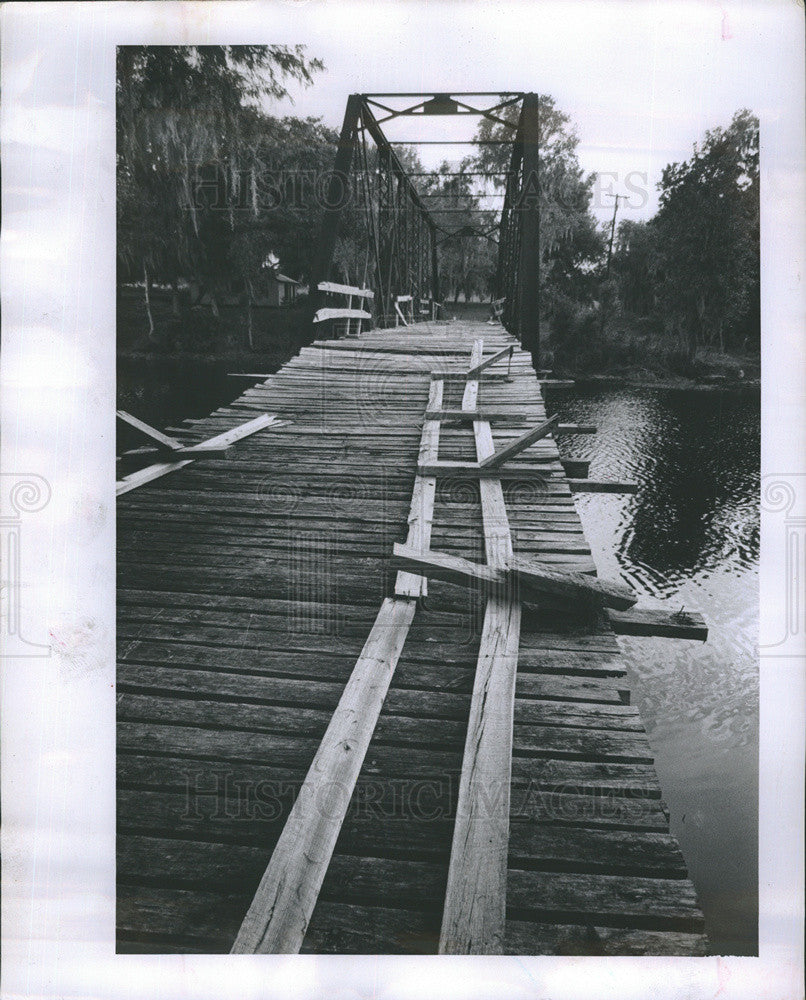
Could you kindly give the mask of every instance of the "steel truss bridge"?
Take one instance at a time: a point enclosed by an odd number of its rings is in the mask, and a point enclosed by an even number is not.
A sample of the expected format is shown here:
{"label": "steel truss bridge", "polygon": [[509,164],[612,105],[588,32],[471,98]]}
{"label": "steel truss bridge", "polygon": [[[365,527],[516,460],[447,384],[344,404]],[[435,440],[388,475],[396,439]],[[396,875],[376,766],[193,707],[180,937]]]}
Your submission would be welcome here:
{"label": "steel truss bridge", "polygon": [[[417,180],[424,176],[447,176],[438,172],[409,172],[394,147],[398,145],[444,144],[442,140],[388,140],[382,126],[395,119],[456,115],[477,116],[508,127],[511,137],[480,141],[512,146],[507,170],[484,172],[481,176],[504,178],[503,202],[496,226],[475,226],[472,232],[497,244],[497,263],[494,279],[494,299],[500,303],[502,323],[537,360],[539,355],[540,245],[538,182],[540,166],[538,94],[532,93],[453,92],[449,93],[352,94],[348,100],[328,190],[312,285],[340,277],[346,247],[363,260],[363,282],[373,289],[378,327],[395,324],[395,298],[405,295],[421,300],[440,301],[440,249],[449,241],[469,232],[467,226],[453,230],[444,228],[426,204],[429,195],[421,190]],[[516,124],[507,119],[501,113],[512,106],[520,108]],[[388,100],[406,98],[414,102],[403,108],[390,107]],[[446,140],[473,146],[478,140]],[[474,210],[489,219],[489,210]]]}

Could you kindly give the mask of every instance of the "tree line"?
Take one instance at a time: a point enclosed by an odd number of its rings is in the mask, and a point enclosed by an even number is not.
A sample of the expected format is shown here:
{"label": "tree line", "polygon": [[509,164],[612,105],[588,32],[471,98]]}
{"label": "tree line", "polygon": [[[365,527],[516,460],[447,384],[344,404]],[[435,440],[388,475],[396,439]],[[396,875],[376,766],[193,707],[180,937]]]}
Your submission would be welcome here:
{"label": "tree line", "polygon": [[677,339],[691,357],[699,346],[721,349],[758,349],[760,329],[759,121],[749,110],[739,110],[728,126],[708,130],[687,161],[666,165],[660,180],[660,208],[649,222],[621,222],[613,262],[615,290],[621,309],[630,316],[652,319],[668,336]]}
{"label": "tree line", "polygon": [[[291,83],[309,86],[324,66],[299,46],[119,47],[117,85],[118,286],[135,283],[142,291],[149,337],[157,339],[149,294],[155,283],[170,288],[172,313],[178,319],[203,298],[216,316],[223,296],[235,289],[246,311],[250,343],[256,283],[272,265],[304,282],[310,278],[323,208],[322,185],[332,168],[338,135],[315,118],[273,117],[264,110],[266,100],[287,97]],[[623,330],[638,329],[692,357],[699,347],[745,350],[759,346],[759,200],[758,119],[747,110],[737,112],[728,126],[709,130],[686,161],[667,165],[659,182],[660,208],[649,222],[621,221],[613,238],[591,213],[595,175],[585,175],[578,160],[579,139],[573,124],[548,95],[539,98],[540,307],[559,356],[577,360],[581,349],[607,340],[611,348]],[[448,300],[490,298],[496,293],[497,227],[519,108],[513,104],[478,125],[473,152],[457,164],[445,162],[428,174],[413,147],[397,147],[406,169],[421,175],[414,180],[438,228],[441,294]],[[358,205],[348,207],[334,260],[345,282],[362,282],[361,248],[366,242]]]}

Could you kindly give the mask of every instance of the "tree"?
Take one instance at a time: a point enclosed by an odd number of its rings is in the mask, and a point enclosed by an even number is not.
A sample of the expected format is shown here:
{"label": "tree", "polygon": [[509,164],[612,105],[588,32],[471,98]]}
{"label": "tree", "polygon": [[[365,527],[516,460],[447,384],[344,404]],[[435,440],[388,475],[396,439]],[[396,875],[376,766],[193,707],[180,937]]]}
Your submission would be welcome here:
{"label": "tree", "polygon": [[444,160],[437,174],[430,177],[427,187],[428,207],[439,229],[440,249],[439,255],[441,286],[443,298],[453,297],[454,303],[458,302],[461,293],[467,302],[475,295],[482,297],[492,293],[492,280],[495,268],[494,242],[485,234],[495,229],[496,213],[482,209],[480,203],[483,196],[469,173],[469,161],[465,161],[458,168]]}
{"label": "tree", "polygon": [[657,235],[659,258],[659,292],[669,328],[681,338],[691,357],[700,343],[725,348],[726,337],[758,329],[759,247],[759,120],[747,110],[737,111],[728,127],[709,130],[700,146],[695,145],[691,159],[666,166],[660,182],[660,208],[653,222]]}
{"label": "tree", "polygon": [[[558,109],[550,96],[540,95],[538,99],[538,139],[540,164],[537,182],[540,216],[540,251],[541,297],[549,313],[562,298],[589,299],[593,290],[593,270],[602,253],[603,241],[590,208],[595,175],[585,175],[580,166],[577,154],[579,139],[568,116]],[[515,138],[520,110],[520,104],[513,104],[496,113],[501,122],[483,118],[475,134],[480,150],[467,162],[474,170],[495,173],[488,181],[493,190],[503,193],[510,164],[511,142]]]}
{"label": "tree", "polygon": [[613,271],[616,278],[620,303],[623,309],[637,316],[647,316],[656,304],[656,287],[659,253],[657,228],[652,221],[646,222],[623,220],[618,228],[612,263]]}
{"label": "tree", "polygon": [[288,96],[287,82],[294,80],[306,86],[323,66],[318,59],[306,59],[303,47],[271,46],[125,46],[118,49],[117,86],[118,230],[118,260],[122,273],[143,279],[151,336],[154,328],[148,304],[149,286],[154,274],[175,285],[181,272],[209,281],[227,259],[220,249],[226,214],[232,229],[232,205],[199,204],[197,174],[204,165],[212,166],[237,187],[245,151],[245,128],[251,120],[247,109],[255,110],[263,99]]}

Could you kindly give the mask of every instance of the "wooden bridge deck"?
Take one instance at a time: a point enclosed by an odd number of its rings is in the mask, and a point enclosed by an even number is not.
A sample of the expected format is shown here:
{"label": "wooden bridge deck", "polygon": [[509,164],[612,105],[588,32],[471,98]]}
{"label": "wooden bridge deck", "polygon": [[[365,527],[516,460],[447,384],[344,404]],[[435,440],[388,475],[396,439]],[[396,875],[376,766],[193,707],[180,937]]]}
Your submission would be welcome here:
{"label": "wooden bridge deck", "polygon": [[[392,542],[405,540],[432,371],[467,371],[473,339],[483,336],[485,357],[514,341],[500,326],[455,322],[381,331],[307,347],[278,373],[204,420],[185,423],[183,441],[200,442],[268,410],[291,422],[241,440],[225,458],[204,458],[121,497],[118,504],[118,949],[130,952],[229,952],[384,597],[393,593]],[[516,954],[704,954],[703,917],[666,815],[644,727],[629,700],[620,650],[608,626],[523,609],[516,677],[504,951]],[[303,941],[302,951],[349,953],[435,953],[438,946],[482,619],[481,599],[450,584],[428,583],[428,597],[420,599]],[[530,480],[502,482],[514,551],[568,569],[595,570],[553,438],[544,438],[511,464],[543,464],[550,477],[547,489]],[[498,449],[546,416],[529,355],[516,348],[507,379],[507,361],[498,362],[480,382],[478,405],[513,417],[491,426]],[[477,483],[448,478],[437,480],[430,548],[484,562],[485,534]],[[442,425],[438,459],[476,460],[473,425]],[[464,382],[444,381],[443,408],[460,409]]]}

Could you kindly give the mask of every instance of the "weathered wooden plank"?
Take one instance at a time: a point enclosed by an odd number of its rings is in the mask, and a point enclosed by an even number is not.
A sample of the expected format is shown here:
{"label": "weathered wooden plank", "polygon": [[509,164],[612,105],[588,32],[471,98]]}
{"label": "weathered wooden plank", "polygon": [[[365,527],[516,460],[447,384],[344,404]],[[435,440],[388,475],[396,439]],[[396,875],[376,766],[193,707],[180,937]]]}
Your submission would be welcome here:
{"label": "weathered wooden plank", "polygon": [[[507,595],[492,594],[486,603],[467,731],[438,951],[443,954],[499,954],[503,952],[506,910],[506,889],[515,681],[517,670],[521,613],[520,601]],[[487,562],[494,567],[505,566],[513,554],[507,513],[500,480],[484,480],[479,483]],[[494,450],[489,424],[479,420],[473,424],[477,460],[482,463]],[[476,409],[479,382],[469,379],[463,395],[462,409]],[[471,371],[480,361],[483,343],[477,340],[471,358]]]}
{"label": "weathered wooden plank", "polygon": [[[225,953],[239,919],[243,896],[233,893],[142,886],[128,889],[126,899],[118,909],[118,953]],[[319,901],[303,949],[305,953],[340,954],[436,954],[438,935],[438,916],[416,910],[332,901]],[[506,926],[506,955],[623,956],[704,956],[706,941],[702,935],[670,931],[649,931],[641,928],[575,924],[542,923],[508,919]]]}
{"label": "weathered wooden plank", "polygon": [[[516,814],[510,830],[509,867],[525,870],[637,875],[642,877],[685,878],[687,869],[676,840],[668,832],[651,829],[652,816],[660,827],[666,821],[658,799],[624,796],[617,799],[603,794],[563,794],[550,788],[524,790],[516,788],[513,793]],[[188,785],[185,791],[121,787],[118,802],[117,831],[125,836],[200,839],[221,845],[224,859],[228,843],[251,847],[259,859],[258,875],[265,865],[265,843],[274,841],[281,830],[303,779],[278,769],[261,768],[257,771],[220,766],[188,772]],[[452,784],[430,785],[428,796],[422,795],[422,784],[409,779],[364,774],[359,779],[337,842],[336,853],[400,859],[445,861],[449,855],[453,827]],[[151,881],[155,873],[137,864],[122,873],[133,879],[142,874]],[[529,807],[520,818],[520,800],[529,796]],[[230,867],[224,872],[226,878],[244,877]],[[204,873],[196,871],[192,877],[204,878]]]}
{"label": "weathered wooden plank", "polygon": [[[413,550],[424,551],[429,550],[436,492],[436,478],[419,475],[415,476],[411,502],[407,543]],[[437,460],[439,447],[440,424],[438,420],[426,419],[423,423],[418,460],[421,465]],[[404,597],[427,596],[427,577],[408,572],[399,572],[395,582],[395,594]],[[436,380],[430,383],[428,408],[438,410],[442,403],[444,382]]]}
{"label": "weathered wooden plank", "polygon": [[[212,742],[203,735],[165,726],[149,729],[146,724],[124,723],[117,759],[119,788],[182,792],[192,812],[225,816],[233,810],[218,810],[215,799],[228,798],[232,806],[251,789],[273,788],[285,796],[297,793],[316,748],[315,740],[255,735],[253,743],[237,738]],[[660,806],[660,787],[653,769],[648,763],[580,760],[559,757],[523,758],[515,756],[512,771],[513,821],[543,825],[550,824],[583,828],[632,829],[668,832],[668,821]],[[408,793],[412,815],[420,815],[417,797],[426,782],[447,813],[461,769],[461,753],[418,747],[389,746],[373,743],[358,783],[351,808],[361,812],[360,786],[382,789],[374,800],[378,807],[394,811]],[[153,756],[134,746],[134,738],[152,733],[154,737]],[[203,759],[191,756],[194,750],[202,750],[208,755]],[[142,826],[133,810],[128,823]],[[269,751],[271,757],[261,757],[261,751]]]}
{"label": "weathered wooden plank", "polygon": [[[232,948],[233,953],[295,953],[299,951],[340,830],[345,811],[357,779],[393,673],[414,616],[415,601],[399,598],[385,600],[309,771]],[[322,806],[335,789],[341,802],[331,802],[330,809]]]}
{"label": "weathered wooden plank", "polygon": [[[290,713],[290,706],[334,711],[343,687],[334,682],[288,677],[259,677],[232,672],[123,663],[118,666],[118,692],[142,696],[179,697],[192,695],[195,702],[206,694],[224,702],[273,705],[281,714]],[[523,697],[516,703],[515,720],[533,724],[566,725],[641,731],[637,710],[623,704],[618,700],[605,704],[570,702],[542,699],[539,694]],[[386,710],[395,715],[461,721],[465,721],[468,706],[467,695],[443,691],[427,691],[394,687],[387,696]],[[252,716],[260,726],[269,720],[253,707]],[[132,701],[123,701],[120,714],[126,714],[133,706]],[[232,721],[245,722],[247,717],[232,713]],[[145,705],[140,708],[141,715],[149,707]],[[228,710],[222,706],[222,716]],[[302,726],[296,731],[302,735]]]}
{"label": "weathered wooden plank", "polygon": [[555,415],[544,422],[526,432],[508,445],[479,460],[479,464],[482,469],[499,469],[506,462],[540,439],[550,434],[559,421],[559,416]]}
{"label": "weathered wooden plank", "polygon": [[[238,646],[225,647],[141,640],[128,643],[129,649],[118,663],[119,679],[143,677],[143,686],[165,686],[175,690],[198,683],[203,691],[207,672],[225,687],[230,682],[241,687],[246,683],[260,685],[264,676],[268,681],[275,680],[292,694],[296,680],[338,685],[346,682],[356,657],[346,651],[326,651],[315,657],[305,653]],[[529,673],[527,667],[519,671],[516,689],[518,697],[556,702],[624,704],[627,692],[623,681],[616,677],[577,675],[574,670],[580,665],[580,657],[570,652],[558,654],[568,670],[560,673]],[[410,661],[404,651],[395,674],[396,687],[389,693],[388,700],[408,692],[427,692],[437,699],[439,692],[469,694],[472,689],[474,662],[463,665]],[[316,698],[317,687],[312,689],[311,698]]]}
{"label": "weathered wooden plank", "polygon": [[608,607],[630,608],[637,602],[637,595],[625,586],[615,582],[586,577],[580,574],[553,572],[535,560],[513,555],[507,566],[501,568],[477,563],[441,552],[415,552],[406,545],[394,543],[391,564],[464,586],[481,586],[501,591],[508,589],[514,594],[513,582],[518,581],[521,585],[518,591],[521,601],[539,600],[540,595],[547,593],[573,601],[594,601]]}
{"label": "weathered wooden plank", "polygon": [[[119,496],[191,463],[194,459],[188,458],[177,462],[158,463],[132,473],[116,483],[116,495]],[[265,413],[239,426],[226,431],[210,439],[205,443],[213,448],[220,447],[225,448],[238,441],[264,428],[283,425],[274,414]]]}
{"label": "weathered wooden plank", "polygon": [[699,613],[680,610],[675,613],[660,609],[632,608],[628,611],[608,611],[609,622],[617,634],[641,636],[652,636],[693,639],[701,641],[707,641],[708,629],[704,619]]}

